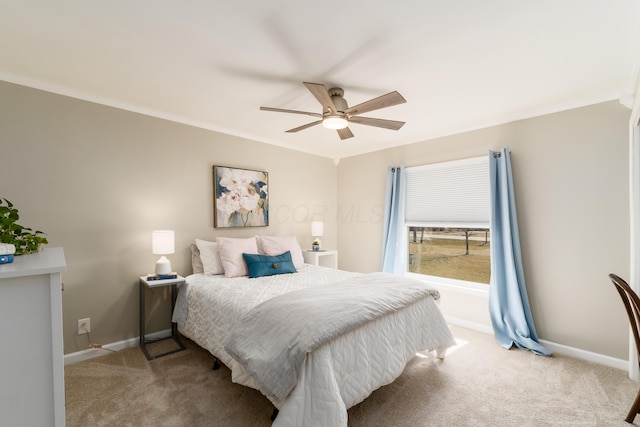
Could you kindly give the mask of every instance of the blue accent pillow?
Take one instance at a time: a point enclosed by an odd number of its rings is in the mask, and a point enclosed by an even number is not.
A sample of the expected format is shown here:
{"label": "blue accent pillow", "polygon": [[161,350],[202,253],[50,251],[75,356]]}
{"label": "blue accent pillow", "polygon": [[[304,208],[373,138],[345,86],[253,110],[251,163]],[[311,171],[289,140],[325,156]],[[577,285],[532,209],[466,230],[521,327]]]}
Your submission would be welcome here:
{"label": "blue accent pillow", "polygon": [[251,278],[281,274],[294,273],[297,271],[293,263],[290,251],[287,251],[282,254],[275,256],[264,255],[243,253],[243,257],[247,265],[249,276]]}

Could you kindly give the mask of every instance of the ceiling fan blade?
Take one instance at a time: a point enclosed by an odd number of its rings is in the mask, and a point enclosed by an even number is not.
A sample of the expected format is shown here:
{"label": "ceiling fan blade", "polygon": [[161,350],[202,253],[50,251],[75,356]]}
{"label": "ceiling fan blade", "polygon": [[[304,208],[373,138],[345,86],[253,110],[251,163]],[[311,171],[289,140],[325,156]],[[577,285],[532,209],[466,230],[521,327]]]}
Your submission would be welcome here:
{"label": "ceiling fan blade", "polygon": [[349,118],[349,122],[354,123],[372,126],[393,130],[399,130],[406,122],[392,120],[363,117],[357,116],[353,116]]}
{"label": "ceiling fan blade", "polygon": [[364,113],[404,103],[407,101],[396,91],[394,91],[387,94],[370,100],[349,108],[345,112],[346,114],[351,115],[355,115]]}
{"label": "ceiling fan blade", "polygon": [[346,127],[342,129],[337,129],[337,132],[340,137],[341,140],[347,139],[355,136],[353,134],[351,131],[348,127]]}
{"label": "ceiling fan blade", "polygon": [[260,107],[260,110],[265,111],[281,112],[306,115],[314,117],[322,117],[322,114],[317,113],[309,112],[294,110],[284,109],[269,107]]}
{"label": "ceiling fan blade", "polygon": [[285,131],[288,133],[294,133],[322,123],[322,119],[318,121],[312,122],[292,129]]}
{"label": "ceiling fan blade", "polygon": [[324,113],[327,109],[331,114],[336,114],[337,110],[332,100],[326,87],[322,84],[304,82],[304,84],[307,88],[320,103],[323,108]]}

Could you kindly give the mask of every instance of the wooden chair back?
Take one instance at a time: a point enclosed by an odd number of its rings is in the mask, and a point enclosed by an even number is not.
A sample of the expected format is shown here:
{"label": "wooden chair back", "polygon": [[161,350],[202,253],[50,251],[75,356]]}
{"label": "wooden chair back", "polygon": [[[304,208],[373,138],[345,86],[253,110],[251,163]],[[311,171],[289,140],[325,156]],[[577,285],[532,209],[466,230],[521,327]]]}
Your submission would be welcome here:
{"label": "wooden chair back", "polygon": [[615,274],[609,274],[609,277],[618,291],[626,309],[626,310],[634,337],[637,351],[640,361],[640,298],[625,281]]}
{"label": "wooden chair back", "polygon": [[[609,274],[609,278],[613,283],[618,291],[626,309],[634,338],[636,350],[639,362],[640,362],[640,298],[636,293],[628,284],[628,283],[615,274]],[[640,391],[639,391],[626,419],[627,423],[632,423],[640,408]]]}

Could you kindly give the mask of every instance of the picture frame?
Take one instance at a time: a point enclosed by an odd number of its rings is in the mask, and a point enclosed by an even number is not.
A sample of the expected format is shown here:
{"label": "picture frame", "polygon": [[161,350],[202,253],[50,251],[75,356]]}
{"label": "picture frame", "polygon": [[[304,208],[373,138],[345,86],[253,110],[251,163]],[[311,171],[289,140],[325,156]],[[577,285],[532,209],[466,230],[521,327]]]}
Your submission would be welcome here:
{"label": "picture frame", "polygon": [[268,172],[256,170],[214,165],[213,170],[214,200],[214,228],[247,227],[263,227],[269,225],[269,201]]}

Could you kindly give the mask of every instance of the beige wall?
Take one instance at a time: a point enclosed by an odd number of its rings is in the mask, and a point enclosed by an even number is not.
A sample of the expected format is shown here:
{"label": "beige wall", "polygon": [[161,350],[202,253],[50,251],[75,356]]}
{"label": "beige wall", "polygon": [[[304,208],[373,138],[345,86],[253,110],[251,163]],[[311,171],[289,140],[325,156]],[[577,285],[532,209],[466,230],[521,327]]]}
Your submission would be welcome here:
{"label": "beige wall", "polygon": [[[7,197],[21,210],[21,224],[47,231],[51,246],[64,246],[69,270],[63,275],[65,354],[87,348],[87,336],[76,336],[76,320],[90,316],[93,342],[109,343],[138,336],[137,277],[152,270],[156,257],[150,253],[150,234],[153,229],[170,228],[175,229],[177,253],[170,257],[175,270],[186,275],[190,269],[188,246],[195,237],[213,239],[216,235],[296,234],[304,247],[310,245],[310,222],[316,215],[325,219],[324,247],[340,249],[340,268],[365,272],[379,270],[385,173],[387,165],[403,163],[409,166],[483,155],[489,150],[507,146],[511,149],[527,285],[536,326],[542,339],[626,360],[628,344],[626,322],[620,303],[606,277],[610,271],[629,276],[628,161],[628,111],[615,102],[606,103],[354,157],[343,159],[337,169],[331,160],[6,83],[0,83],[0,197]],[[212,227],[212,164],[268,170],[270,180],[271,224],[268,228],[219,231]],[[445,291],[441,305],[446,314],[473,322],[487,322],[486,299]],[[150,298],[151,331],[167,328],[167,292],[154,291]]]}
{"label": "beige wall", "polygon": [[[0,82],[0,196],[11,200],[21,213],[20,224],[47,232],[50,246],[64,246],[68,267],[63,279],[65,354],[88,348],[88,337],[76,335],[77,319],[91,317],[91,340],[106,344],[138,336],[138,276],[151,272],[157,257],[151,254],[151,230],[172,228],[176,233],[176,254],[170,256],[173,269],[182,274],[190,273],[189,245],[195,238],[212,239],[216,236],[250,236],[256,234],[296,234],[302,246],[311,247],[310,225],[313,215],[336,211],[336,169],[332,160],[276,147],[6,83]],[[213,228],[212,168],[216,164],[269,171],[270,201],[270,227],[219,231]],[[168,329],[167,291],[155,290],[149,297],[150,331]],[[327,247],[336,247],[337,226],[333,215],[324,214],[326,226],[323,241]]]}
{"label": "beige wall", "polygon": [[[622,359],[628,358],[628,340],[626,318],[620,301],[606,275],[611,271],[629,278],[628,121],[631,112],[614,101],[544,116],[345,159],[338,166],[338,205],[341,210],[355,213],[339,219],[340,267],[347,270],[372,271],[380,269],[383,200],[386,166],[402,163],[411,166],[484,155],[490,149],[509,147],[511,151],[523,257],[528,293],[537,330],[541,339]],[[443,310],[447,315],[475,322],[488,322],[486,299],[444,291]]]}

